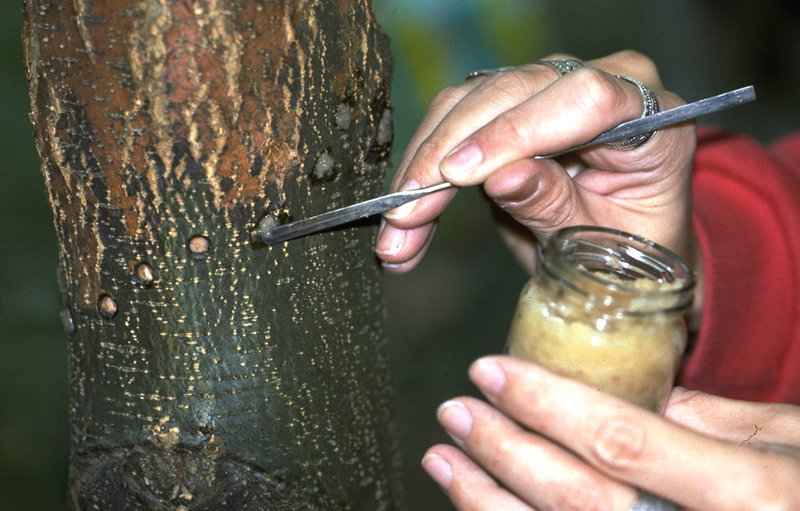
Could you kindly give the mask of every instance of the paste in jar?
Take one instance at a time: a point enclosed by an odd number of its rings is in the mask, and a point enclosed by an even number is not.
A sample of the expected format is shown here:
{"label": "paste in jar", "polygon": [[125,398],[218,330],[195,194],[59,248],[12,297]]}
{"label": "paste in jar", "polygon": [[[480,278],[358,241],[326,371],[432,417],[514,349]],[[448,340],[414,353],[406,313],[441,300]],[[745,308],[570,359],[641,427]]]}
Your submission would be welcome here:
{"label": "paste in jar", "polygon": [[569,228],[554,236],[545,253],[539,272],[525,286],[520,297],[507,341],[507,350],[510,355],[537,363],[558,374],[581,381],[599,390],[610,393],[652,411],[661,412],[666,403],[686,345],[687,332],[683,316],[691,303],[694,279],[691,269],[676,255],[644,238],[619,231],[594,227]]}

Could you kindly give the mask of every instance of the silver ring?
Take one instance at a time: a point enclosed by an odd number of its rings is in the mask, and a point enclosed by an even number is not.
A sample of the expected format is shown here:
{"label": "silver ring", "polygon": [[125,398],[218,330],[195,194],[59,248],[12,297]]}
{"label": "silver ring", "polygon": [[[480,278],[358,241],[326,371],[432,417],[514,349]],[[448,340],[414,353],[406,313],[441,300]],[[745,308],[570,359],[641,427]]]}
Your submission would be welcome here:
{"label": "silver ring", "polygon": [[[649,116],[660,112],[660,106],[657,98],[651,89],[638,80],[627,76],[617,75],[617,78],[624,80],[634,85],[638,88],[643,100],[643,112],[641,117]],[[655,130],[647,133],[633,136],[619,141],[603,144],[607,147],[620,150],[632,150],[637,148],[649,140],[655,134]]]}
{"label": "silver ring", "polygon": [[489,76],[494,75],[499,73],[511,71],[515,69],[513,66],[502,66],[504,67],[491,68],[478,70],[470,72],[465,78],[467,80],[478,77],[483,76]]}
{"label": "silver ring", "polygon": [[674,504],[651,494],[639,490],[637,501],[630,507],[628,511],[677,511],[681,509]]}
{"label": "silver ring", "polygon": [[577,59],[548,59],[546,60],[539,60],[535,63],[546,65],[555,70],[557,74],[561,77],[574,71],[585,67],[584,63]]}

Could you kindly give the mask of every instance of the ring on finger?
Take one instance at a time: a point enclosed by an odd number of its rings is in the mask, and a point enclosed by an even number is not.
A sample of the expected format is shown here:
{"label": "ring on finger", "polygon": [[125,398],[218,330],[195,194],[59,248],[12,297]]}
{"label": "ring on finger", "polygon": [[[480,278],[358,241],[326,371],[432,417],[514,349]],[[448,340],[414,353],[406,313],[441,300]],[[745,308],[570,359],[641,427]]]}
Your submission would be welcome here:
{"label": "ring on finger", "polygon": [[[643,112],[641,117],[649,116],[660,112],[660,106],[657,98],[651,89],[638,80],[627,76],[617,75],[617,78],[624,80],[636,86],[638,89],[643,101]],[[617,141],[604,144],[607,147],[620,150],[632,150],[637,148],[649,140],[655,134],[655,130],[647,133],[636,135]]]}
{"label": "ring on finger", "polygon": [[470,72],[465,78],[467,80],[478,77],[485,76],[489,76],[505,72],[511,71],[515,69],[513,66],[501,66],[503,67],[491,68],[483,69]]}
{"label": "ring on finger", "polygon": [[648,493],[639,490],[637,493],[637,501],[630,507],[628,511],[676,511],[679,509],[675,504]]}
{"label": "ring on finger", "polygon": [[535,61],[536,63],[546,65],[550,67],[561,77],[574,71],[585,67],[584,63],[580,60],[571,58],[569,59],[548,59]]}

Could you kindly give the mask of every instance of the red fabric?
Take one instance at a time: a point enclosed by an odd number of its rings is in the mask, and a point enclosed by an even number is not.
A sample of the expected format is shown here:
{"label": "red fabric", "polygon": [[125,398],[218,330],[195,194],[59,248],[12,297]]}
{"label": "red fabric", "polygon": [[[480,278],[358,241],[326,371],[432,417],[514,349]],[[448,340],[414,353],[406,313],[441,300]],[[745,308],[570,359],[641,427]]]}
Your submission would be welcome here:
{"label": "red fabric", "polygon": [[718,131],[704,131],[700,135],[693,180],[694,223],[704,255],[706,282],[704,308],[698,337],[679,376],[680,385],[720,395],[750,400],[788,402],[800,405],[800,134],[785,139],[770,147],[764,147],[747,138]]}

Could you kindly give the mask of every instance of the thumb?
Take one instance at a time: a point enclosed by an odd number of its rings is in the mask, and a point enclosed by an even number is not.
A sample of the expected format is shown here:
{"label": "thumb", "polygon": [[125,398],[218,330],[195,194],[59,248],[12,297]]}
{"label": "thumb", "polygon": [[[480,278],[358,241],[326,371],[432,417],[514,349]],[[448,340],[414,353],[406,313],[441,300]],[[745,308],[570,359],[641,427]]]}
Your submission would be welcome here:
{"label": "thumb", "polygon": [[799,446],[800,442],[796,433],[800,427],[800,407],[782,403],[760,403],[737,400],[676,387],[672,392],[664,415],[672,421],[694,430],[716,438],[742,444],[764,442]]}
{"label": "thumb", "polygon": [[544,241],[560,228],[572,225],[592,223],[580,190],[564,168],[556,160],[527,158],[512,162],[498,169],[488,177],[484,184],[485,193],[505,212],[536,235],[540,241]]}

